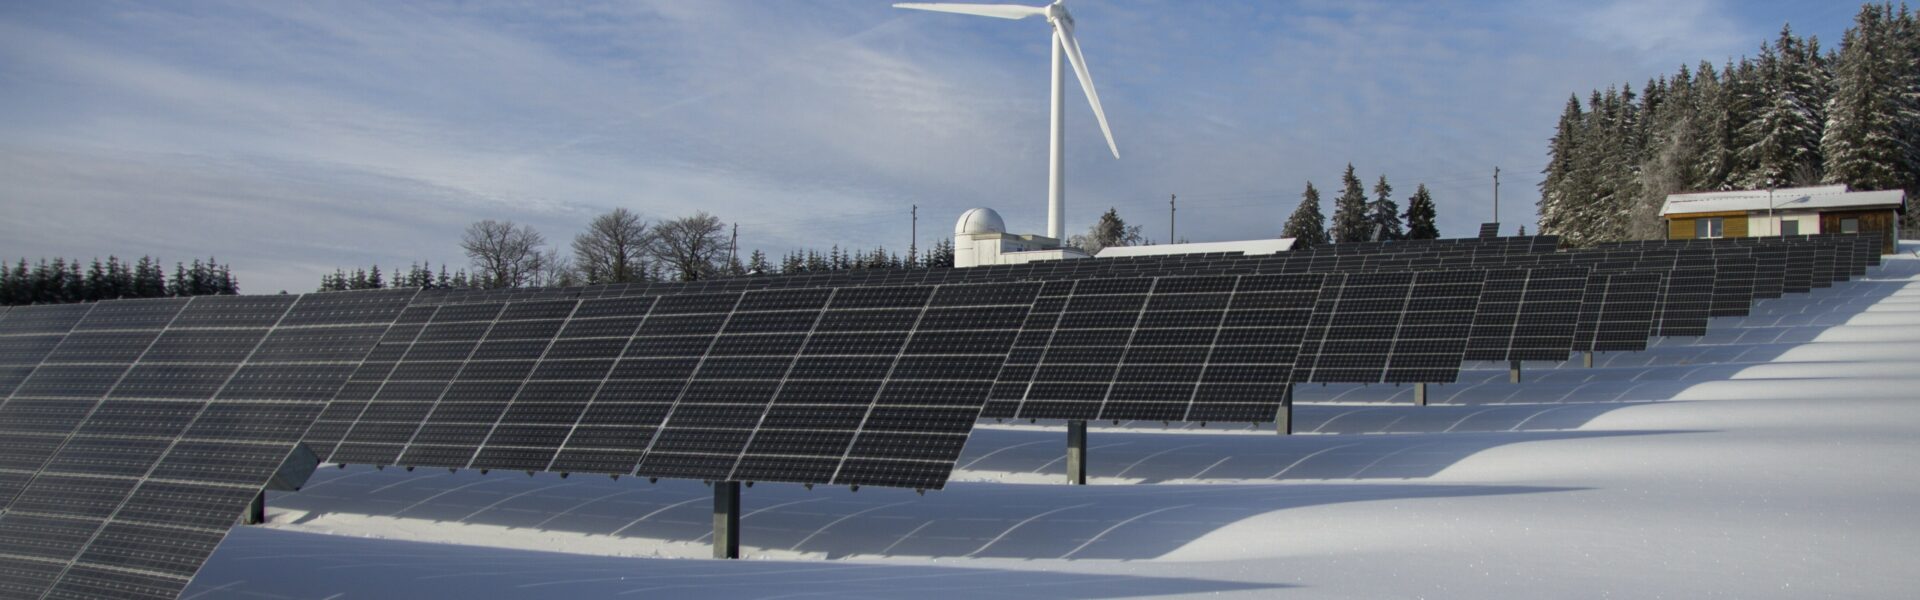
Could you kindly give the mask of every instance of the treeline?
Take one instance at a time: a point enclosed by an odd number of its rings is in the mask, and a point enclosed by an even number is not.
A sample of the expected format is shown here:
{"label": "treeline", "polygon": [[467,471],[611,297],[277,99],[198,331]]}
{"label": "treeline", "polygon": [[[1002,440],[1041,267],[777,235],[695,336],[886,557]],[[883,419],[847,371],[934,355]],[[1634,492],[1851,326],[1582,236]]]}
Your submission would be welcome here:
{"label": "treeline", "polygon": [[785,254],[777,264],[759,249],[742,255],[734,228],[707,212],[651,223],[625,208],[617,208],[593,219],[564,251],[532,227],[508,221],[485,220],[471,224],[463,233],[460,246],[469,261],[469,268],[451,271],[444,263],[436,272],[430,263],[413,263],[405,272],[388,275],[377,265],[321,275],[320,292],[393,287],[552,287],[656,281],[690,281],[757,274],[819,272],[865,269],[945,268],[953,266],[952,242],[942,239],[926,254],[911,246],[903,257],[882,247],[864,251],[833,247],[826,251],[802,250]]}
{"label": "treeline", "polygon": [[1311,182],[1307,183],[1299,205],[1283,226],[1282,237],[1295,238],[1294,249],[1306,249],[1330,243],[1341,243],[1411,239],[1434,239],[1439,237],[1436,221],[1436,210],[1430,193],[1422,182],[1408,199],[1406,211],[1402,213],[1393,198],[1393,189],[1385,175],[1379,176],[1369,195],[1350,163],[1342,176],[1341,194],[1335,199],[1335,209],[1330,226],[1322,210],[1320,192]]}
{"label": "treeline", "polygon": [[[1840,183],[1857,190],[1920,189],[1920,23],[1904,5],[1872,4],[1864,5],[1836,51],[1823,51],[1817,38],[1797,36],[1784,26],[1777,39],[1760,45],[1759,55],[1716,67],[1710,61],[1649,80],[1637,95],[1630,84],[1593,91],[1584,104],[1577,96],[1569,98],[1551,141],[1539,205],[1541,233],[1560,235],[1565,242],[1580,247],[1600,242],[1661,237],[1662,226],[1658,211],[1667,194],[1694,191],[1771,188]],[[1920,224],[1920,213],[1908,212],[1908,227]]]}
{"label": "treeline", "polygon": [[890,252],[882,246],[867,251],[843,250],[836,245],[823,254],[816,250],[802,250],[785,254],[777,266],[768,263],[764,254],[759,249],[752,252],[747,263],[740,270],[728,269],[727,275],[742,275],[779,273],[788,274],[878,269],[908,269],[949,268],[953,266],[954,253],[951,240],[940,240],[924,255],[911,247],[905,256]]}
{"label": "treeline", "polygon": [[30,266],[27,259],[21,258],[9,268],[0,268],[0,305],[21,305],[87,302],[127,298],[156,298],[239,294],[239,286],[229,267],[212,258],[177,264],[170,279],[160,262],[148,256],[129,264],[111,255],[105,262],[95,259],[84,268],[81,261],[62,258],[44,259]]}

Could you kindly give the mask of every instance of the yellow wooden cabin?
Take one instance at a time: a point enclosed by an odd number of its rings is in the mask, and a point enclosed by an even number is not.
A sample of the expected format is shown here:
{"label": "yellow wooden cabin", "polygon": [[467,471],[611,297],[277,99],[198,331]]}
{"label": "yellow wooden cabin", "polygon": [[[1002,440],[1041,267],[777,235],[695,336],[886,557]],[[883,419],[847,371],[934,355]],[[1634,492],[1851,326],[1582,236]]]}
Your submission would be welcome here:
{"label": "yellow wooden cabin", "polygon": [[1905,193],[1901,190],[1873,191],[1850,191],[1843,185],[1813,187],[1692,193],[1668,195],[1660,214],[1667,222],[1667,238],[1673,239],[1720,238],[1866,232],[1879,233],[1883,239],[1883,253],[1894,253],[1900,236],[1900,217],[1905,211]]}

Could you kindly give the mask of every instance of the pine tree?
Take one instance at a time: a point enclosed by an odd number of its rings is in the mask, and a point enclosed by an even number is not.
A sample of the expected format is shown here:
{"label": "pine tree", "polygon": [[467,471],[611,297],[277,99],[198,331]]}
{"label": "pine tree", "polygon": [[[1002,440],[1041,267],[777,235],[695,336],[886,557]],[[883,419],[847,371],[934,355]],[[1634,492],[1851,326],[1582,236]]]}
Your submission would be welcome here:
{"label": "pine tree", "polygon": [[1328,243],[1326,221],[1320,207],[1321,201],[1319,192],[1309,181],[1302,195],[1302,201],[1283,226],[1282,237],[1293,238],[1293,248],[1297,250],[1311,249]]}
{"label": "pine tree", "polygon": [[796,274],[805,271],[806,266],[803,258],[798,252],[790,252],[783,257],[780,270],[781,274]]}
{"label": "pine tree", "polygon": [[930,269],[947,268],[953,268],[955,264],[955,249],[951,239],[942,239],[929,251],[926,261],[926,267]]}
{"label": "pine tree", "polygon": [[1337,198],[1330,234],[1335,243],[1361,242],[1373,239],[1367,217],[1367,198],[1361,182],[1355,174],[1355,168],[1349,162],[1342,177],[1343,189],[1341,195]]}
{"label": "pine tree", "polygon": [[756,249],[751,254],[746,268],[749,274],[768,274],[772,272],[771,266],[765,254],[760,250]]}
{"label": "pine tree", "polygon": [[[1555,135],[1549,140],[1549,162],[1543,170],[1544,177],[1540,185],[1541,197],[1537,204],[1542,230],[1548,232],[1560,232],[1573,226],[1577,191],[1573,189],[1577,166],[1576,147],[1580,134],[1580,126],[1584,120],[1584,112],[1577,96],[1570,96],[1557,125]],[[1414,200],[1410,200],[1407,215],[1410,239],[1428,239],[1414,235]]]}
{"label": "pine tree", "polygon": [[1406,239],[1437,239],[1439,235],[1436,222],[1436,209],[1430,194],[1424,184],[1418,184],[1415,193],[1408,199],[1408,207],[1405,215],[1408,228]]}
{"label": "pine tree", "polygon": [[379,267],[377,264],[372,265],[368,275],[367,281],[369,289],[381,289],[386,287],[386,283]]}
{"label": "pine tree", "polygon": [[1906,91],[1915,85],[1910,69],[1901,69],[1901,57],[1906,53],[1895,33],[1899,30],[1887,6],[1866,5],[1856,17],[1854,26],[1845,32],[1835,68],[1834,91],[1828,110],[1829,120],[1821,145],[1829,166],[1825,180],[1864,190],[1896,189],[1908,184],[1903,172],[1920,148],[1920,142],[1909,137],[1903,113],[1912,110],[1905,102]]}
{"label": "pine tree", "polygon": [[92,261],[86,275],[83,292],[81,295],[83,300],[90,302],[109,298],[108,294],[110,286],[105,268],[101,261],[96,257]]}
{"label": "pine tree", "polygon": [[1368,206],[1368,225],[1373,235],[1373,239],[1387,241],[1403,239],[1405,234],[1397,203],[1392,200],[1392,189],[1385,176],[1381,175],[1372,189],[1375,198]]}
{"label": "pine tree", "polygon": [[1825,84],[1817,46],[1793,36],[1789,28],[1783,28],[1776,43],[1762,45],[1758,61],[1754,63],[1755,79],[1751,82],[1749,104],[1753,112],[1739,134],[1745,143],[1739,154],[1741,161],[1751,169],[1744,179],[1744,186],[1751,188],[1785,187],[1817,181],[1821,165],[1820,146],[1824,124]]}

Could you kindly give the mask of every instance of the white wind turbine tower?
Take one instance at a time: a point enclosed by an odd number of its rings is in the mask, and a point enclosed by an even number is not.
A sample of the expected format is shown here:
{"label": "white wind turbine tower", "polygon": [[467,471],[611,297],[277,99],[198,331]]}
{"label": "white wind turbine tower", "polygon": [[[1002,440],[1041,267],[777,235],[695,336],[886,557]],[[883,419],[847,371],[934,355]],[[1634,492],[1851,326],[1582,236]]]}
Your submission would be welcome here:
{"label": "white wind turbine tower", "polygon": [[1062,0],[1058,0],[1047,6],[941,3],[905,3],[893,4],[898,8],[954,13],[1016,20],[1034,16],[1044,16],[1052,26],[1052,75],[1050,126],[1048,236],[1065,243],[1064,120],[1064,72],[1062,68],[1063,53],[1073,67],[1114,157],[1119,158],[1118,151],[1079,46],[1073,35],[1074,23]]}

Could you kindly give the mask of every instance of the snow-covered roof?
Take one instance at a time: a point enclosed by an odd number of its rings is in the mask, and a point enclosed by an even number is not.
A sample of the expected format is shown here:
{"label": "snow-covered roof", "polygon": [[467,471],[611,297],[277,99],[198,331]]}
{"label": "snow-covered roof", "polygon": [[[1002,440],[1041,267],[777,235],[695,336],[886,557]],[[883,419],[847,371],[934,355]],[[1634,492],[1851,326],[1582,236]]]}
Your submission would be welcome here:
{"label": "snow-covered roof", "polygon": [[1668,195],[1660,213],[1662,216],[1685,214],[1738,211],[1798,210],[1840,208],[1903,207],[1906,199],[1902,190],[1872,191],[1849,191],[1844,184],[1812,187],[1691,193]]}
{"label": "snow-covered roof", "polygon": [[1097,258],[1133,257],[1228,252],[1239,252],[1249,255],[1271,254],[1289,250],[1293,243],[1293,238],[1251,240],[1152,245],[1144,246],[1121,246],[1104,248],[1096,254]]}

